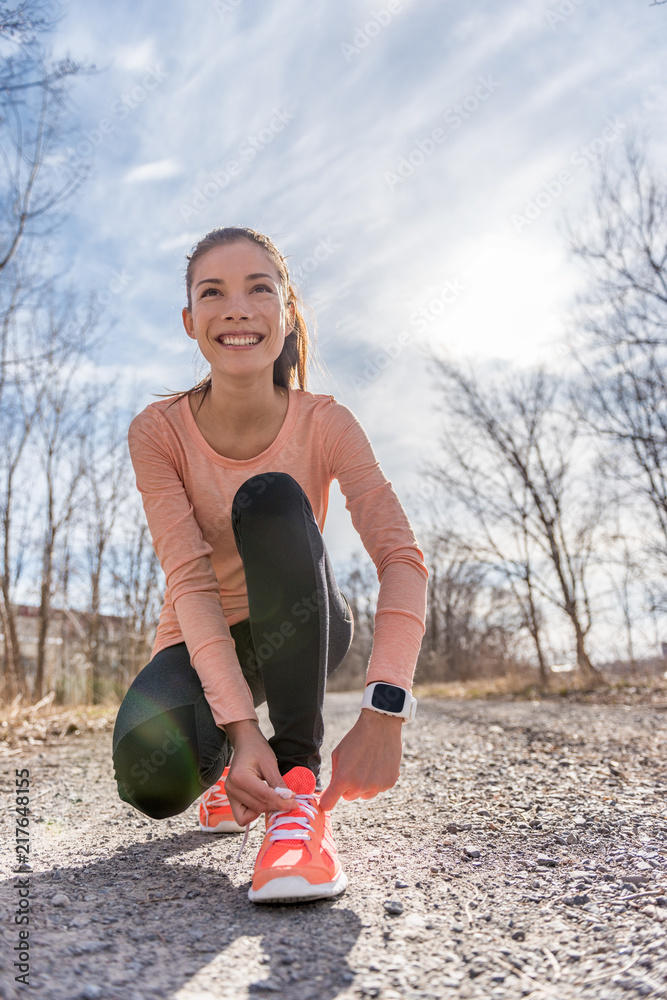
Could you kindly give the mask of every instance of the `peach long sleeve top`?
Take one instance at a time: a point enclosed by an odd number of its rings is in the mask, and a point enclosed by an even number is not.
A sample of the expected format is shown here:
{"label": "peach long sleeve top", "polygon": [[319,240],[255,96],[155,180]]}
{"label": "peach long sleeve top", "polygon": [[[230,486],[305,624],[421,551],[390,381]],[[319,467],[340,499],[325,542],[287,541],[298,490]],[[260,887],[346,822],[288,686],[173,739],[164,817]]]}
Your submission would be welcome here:
{"label": "peach long sleeve top", "polygon": [[337,479],[354,526],[377,569],[379,585],[373,644],[367,671],[367,683],[382,680],[410,688],[425,628],[427,568],[404,509],[379,464],[365,431],[351,410],[328,395],[290,388],[286,416],[277,437],[265,451],[250,460],[234,460],[218,454],[200,433],[186,396],[153,402],[134,418],[127,433],[130,453],[153,544],[165,575],[166,587],[152,655],[167,647],[184,641],[217,725],[244,719],[258,719],[235,649],[230,626],[250,616],[243,564],[235,544],[231,520],[232,500],[244,481],[262,472],[286,471],[299,483],[309,499],[320,530],[324,530],[331,480]]}

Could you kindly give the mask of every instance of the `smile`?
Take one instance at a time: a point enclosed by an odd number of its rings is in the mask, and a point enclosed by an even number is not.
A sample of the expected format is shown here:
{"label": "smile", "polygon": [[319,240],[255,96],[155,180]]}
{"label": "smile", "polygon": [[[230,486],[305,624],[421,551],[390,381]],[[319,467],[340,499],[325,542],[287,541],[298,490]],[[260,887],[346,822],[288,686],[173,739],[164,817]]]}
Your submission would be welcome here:
{"label": "smile", "polygon": [[224,346],[235,347],[244,347],[253,346],[261,341],[263,337],[259,335],[246,335],[242,336],[236,335],[223,335],[217,338],[219,343],[220,343]]}

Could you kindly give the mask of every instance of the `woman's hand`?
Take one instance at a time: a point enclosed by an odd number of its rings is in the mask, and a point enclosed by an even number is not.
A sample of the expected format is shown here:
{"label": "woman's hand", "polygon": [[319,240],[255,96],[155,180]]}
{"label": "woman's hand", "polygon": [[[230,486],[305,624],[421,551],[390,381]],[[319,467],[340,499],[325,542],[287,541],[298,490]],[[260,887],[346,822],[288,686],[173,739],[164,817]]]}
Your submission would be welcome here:
{"label": "woman's hand", "polygon": [[364,708],[354,726],[332,752],[332,779],[320,798],[320,806],[326,810],[331,810],[341,796],[346,800],[369,799],[394,786],[400,774],[400,763],[402,755],[402,719],[384,715]]}
{"label": "woman's hand", "polygon": [[293,809],[295,804],[294,794],[288,799],[281,798],[273,789],[277,787],[287,787],[280,773],[275,755],[256,722],[250,719],[226,724],[224,728],[234,748],[234,752],[228,775],[225,782],[225,790],[236,822],[244,827],[266,811]]}

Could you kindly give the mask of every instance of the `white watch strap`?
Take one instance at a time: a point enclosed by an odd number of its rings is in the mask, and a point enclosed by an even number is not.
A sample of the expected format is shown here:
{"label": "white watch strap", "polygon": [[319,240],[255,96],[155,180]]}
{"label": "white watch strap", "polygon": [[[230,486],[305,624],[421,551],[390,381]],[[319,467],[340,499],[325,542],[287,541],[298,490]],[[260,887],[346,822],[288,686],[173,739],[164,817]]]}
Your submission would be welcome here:
{"label": "white watch strap", "polygon": [[[365,687],[361,708],[367,708],[380,714],[402,718],[405,722],[409,722],[414,719],[416,712],[417,701],[408,690],[392,683],[380,681],[381,682],[373,682]],[[388,711],[383,711],[372,704],[372,699],[376,684],[386,684],[399,689],[404,692],[405,696],[403,711],[399,713]]]}

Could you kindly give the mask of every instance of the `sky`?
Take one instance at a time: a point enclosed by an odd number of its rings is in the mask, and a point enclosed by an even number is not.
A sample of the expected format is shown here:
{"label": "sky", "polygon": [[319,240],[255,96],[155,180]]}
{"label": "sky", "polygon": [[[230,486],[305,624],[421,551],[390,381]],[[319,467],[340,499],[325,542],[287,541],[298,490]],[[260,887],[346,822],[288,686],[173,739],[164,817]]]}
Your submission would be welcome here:
{"label": "sky", "polygon": [[[317,322],[317,352],[325,375],[313,374],[308,389],[332,394],[356,413],[410,517],[417,514],[422,467],[436,443],[437,391],[429,371],[429,351],[456,358],[556,364],[573,300],[583,287],[583,275],[568,255],[563,220],[584,218],[599,156],[615,155],[632,129],[646,136],[652,161],[665,162],[667,6],[617,0],[481,0],[473,5],[440,0],[261,0],[207,0],[140,4],[119,0],[53,0],[63,17],[53,38],[53,54],[96,64],[98,73],[77,79],[71,93],[73,129],[67,139],[67,157],[90,167],[90,178],[77,196],[63,234],[63,253],[80,290],[96,291],[101,312],[114,325],[96,360],[141,410],[160,392],[192,386],[197,373],[192,344],[182,326],[185,255],[203,234],[221,225],[245,225],[269,234],[281,249]],[[324,537],[335,566],[363,549],[334,482]]]}

